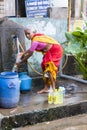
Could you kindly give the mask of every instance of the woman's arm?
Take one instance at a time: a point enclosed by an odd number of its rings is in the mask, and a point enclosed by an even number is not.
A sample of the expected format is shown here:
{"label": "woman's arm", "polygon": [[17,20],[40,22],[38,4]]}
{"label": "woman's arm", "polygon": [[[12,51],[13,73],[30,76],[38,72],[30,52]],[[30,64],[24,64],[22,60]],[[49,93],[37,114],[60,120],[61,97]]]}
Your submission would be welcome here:
{"label": "woman's arm", "polygon": [[[18,67],[30,57],[34,54],[33,53],[37,47],[38,46],[38,42],[32,42],[31,47],[27,50],[22,53],[21,57],[21,61],[15,64],[18,66]],[[19,55],[20,55],[20,54],[19,53]]]}
{"label": "woman's arm", "polygon": [[27,61],[27,59],[33,55],[33,52],[29,50],[27,50],[22,54],[21,58],[21,61],[15,64],[19,67],[23,62]]}

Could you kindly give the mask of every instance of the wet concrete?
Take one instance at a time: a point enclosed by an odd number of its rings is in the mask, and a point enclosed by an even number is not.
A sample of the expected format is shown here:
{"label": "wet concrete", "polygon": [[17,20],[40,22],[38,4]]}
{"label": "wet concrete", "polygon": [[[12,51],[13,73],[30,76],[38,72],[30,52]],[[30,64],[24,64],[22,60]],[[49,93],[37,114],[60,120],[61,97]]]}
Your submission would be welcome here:
{"label": "wet concrete", "polygon": [[0,109],[1,126],[3,130],[12,130],[12,128],[21,127],[23,127],[27,125],[34,125],[38,123],[44,122],[48,121],[47,122],[54,120],[58,120],[61,118],[63,118],[73,116],[80,114],[87,113],[87,84],[85,84],[75,81],[67,79],[59,78],[58,79],[57,87],[60,85],[64,84],[66,86],[72,83],[76,84],[78,87],[76,93],[72,94],[67,94],[64,98],[64,103],[59,105],[60,104],[56,105],[52,104],[48,104],[47,99],[47,93],[42,94],[38,94],[35,92],[39,89],[41,89],[42,85],[40,87],[40,83],[38,86],[38,80],[40,80],[39,78],[36,83],[36,87],[34,86],[33,88],[33,85],[31,91],[25,93],[21,93],[20,100],[20,101],[17,107],[16,108],[6,109],[0,108]]}

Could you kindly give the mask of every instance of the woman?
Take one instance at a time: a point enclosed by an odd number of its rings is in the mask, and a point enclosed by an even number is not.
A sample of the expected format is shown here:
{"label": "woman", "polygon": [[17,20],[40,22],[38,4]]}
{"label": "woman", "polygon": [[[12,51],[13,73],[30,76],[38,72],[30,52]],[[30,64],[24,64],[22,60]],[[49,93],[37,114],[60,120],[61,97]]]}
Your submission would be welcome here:
{"label": "woman", "polygon": [[41,65],[43,72],[43,79],[45,84],[43,89],[37,92],[40,93],[48,92],[50,86],[52,86],[53,90],[55,90],[56,75],[58,70],[58,67],[60,63],[61,57],[62,59],[63,51],[62,46],[56,41],[52,38],[46,35],[37,33],[36,29],[32,27],[27,27],[24,31],[26,36],[30,41],[31,39],[31,47],[23,53],[22,58],[22,60],[18,63],[15,64],[19,67],[21,63],[22,64],[25,61],[30,57],[33,55],[34,51],[41,52],[42,52],[43,56],[42,62]]}

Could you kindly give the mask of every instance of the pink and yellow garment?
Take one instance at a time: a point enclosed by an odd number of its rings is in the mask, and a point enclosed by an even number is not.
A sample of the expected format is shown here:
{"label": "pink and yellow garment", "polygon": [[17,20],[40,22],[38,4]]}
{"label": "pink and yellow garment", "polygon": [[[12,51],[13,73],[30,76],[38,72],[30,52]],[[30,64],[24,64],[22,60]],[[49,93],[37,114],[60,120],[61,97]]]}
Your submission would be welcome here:
{"label": "pink and yellow garment", "polygon": [[[52,44],[52,48],[51,46],[50,50],[43,54],[43,59],[41,64],[42,70],[43,68],[43,73],[45,73],[49,71],[50,71],[53,76],[53,77],[56,82],[56,76],[58,69],[58,67],[60,63],[61,57],[62,59],[63,51],[62,46],[56,41],[52,38],[43,34],[35,34],[32,40],[32,42],[37,41],[38,42],[42,42],[48,44]],[[43,77],[46,82],[47,82],[47,79],[49,84],[50,84],[50,81],[45,77]]]}

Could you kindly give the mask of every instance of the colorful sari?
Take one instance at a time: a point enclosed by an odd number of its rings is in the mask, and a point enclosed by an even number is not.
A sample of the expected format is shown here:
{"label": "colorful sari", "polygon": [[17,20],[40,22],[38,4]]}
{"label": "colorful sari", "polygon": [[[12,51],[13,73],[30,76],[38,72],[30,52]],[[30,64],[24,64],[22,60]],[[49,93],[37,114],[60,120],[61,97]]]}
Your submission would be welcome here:
{"label": "colorful sari", "polygon": [[[35,34],[32,40],[32,42],[36,41],[40,42],[44,42],[48,44],[52,44],[52,48],[51,46],[50,50],[43,54],[43,59],[41,65],[42,69],[44,74],[48,72],[50,72],[52,75],[55,82],[56,80],[56,76],[58,69],[58,67],[60,63],[61,57],[62,59],[63,51],[62,46],[56,41],[52,38],[48,36],[41,34]],[[44,81],[48,82],[48,84],[51,84],[51,81],[47,78],[45,76],[43,77]]]}

